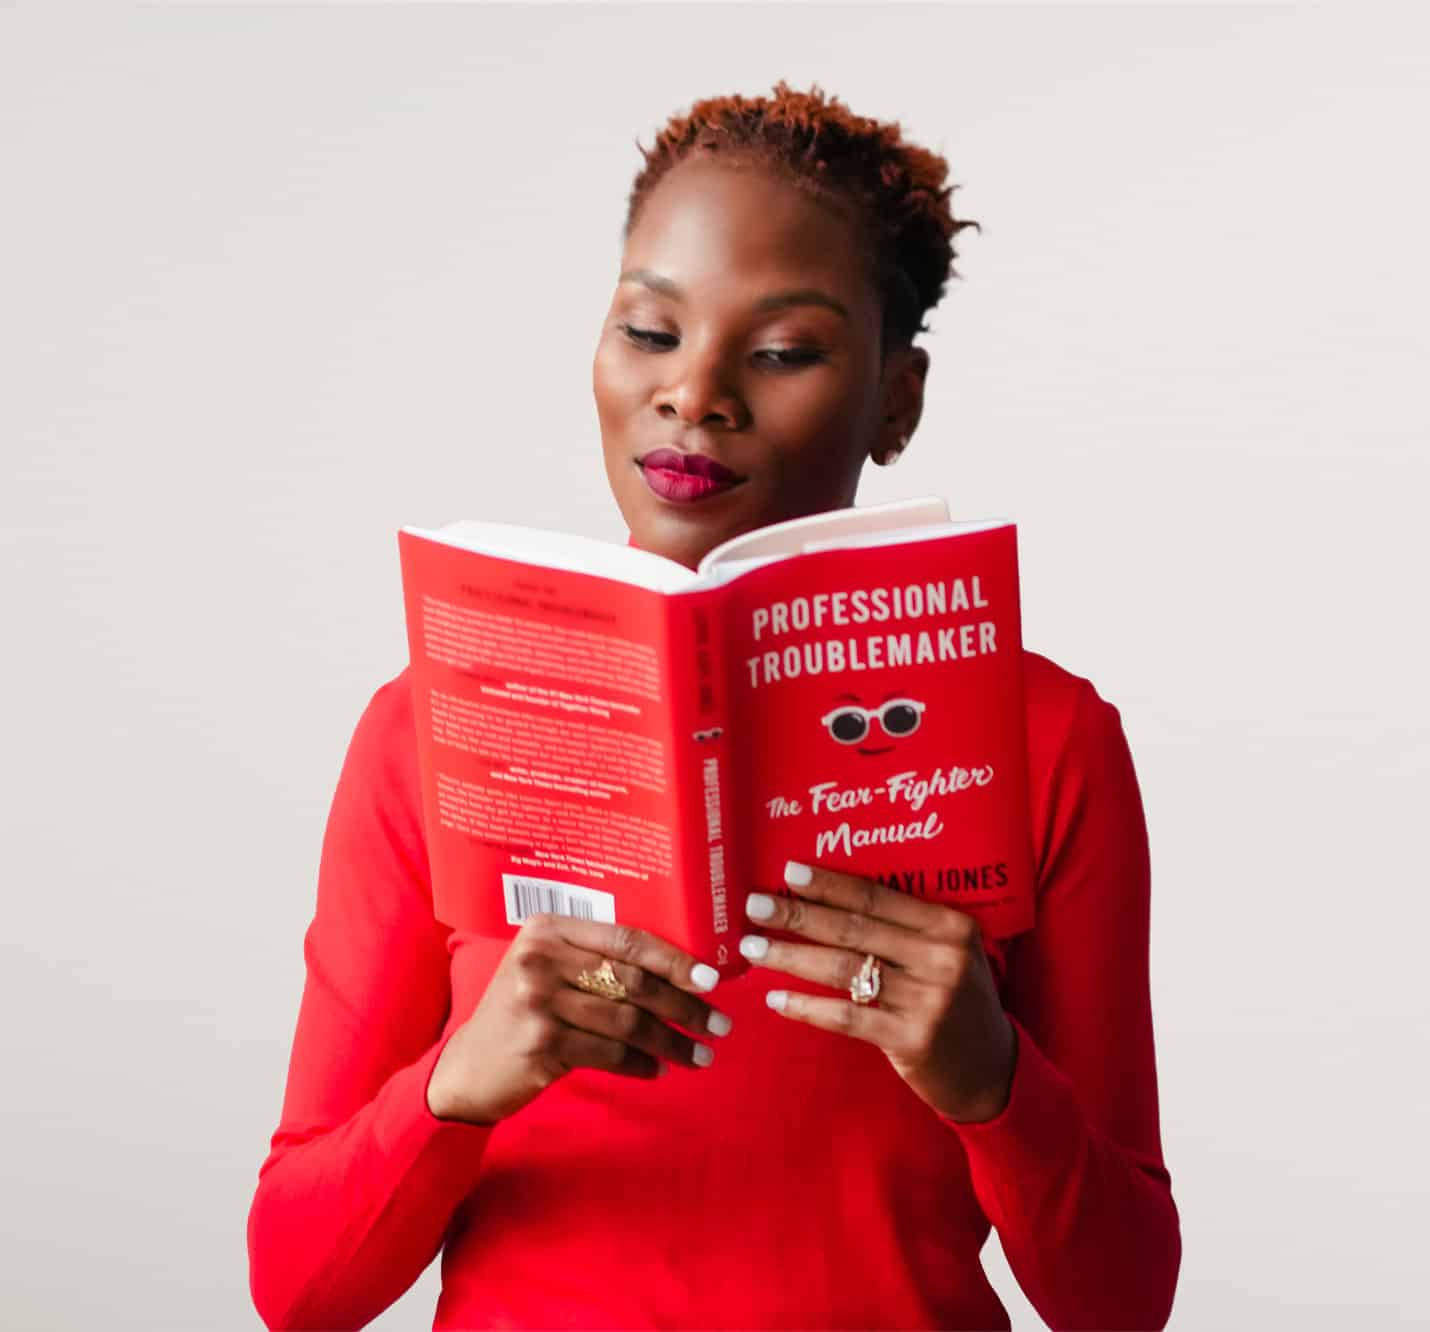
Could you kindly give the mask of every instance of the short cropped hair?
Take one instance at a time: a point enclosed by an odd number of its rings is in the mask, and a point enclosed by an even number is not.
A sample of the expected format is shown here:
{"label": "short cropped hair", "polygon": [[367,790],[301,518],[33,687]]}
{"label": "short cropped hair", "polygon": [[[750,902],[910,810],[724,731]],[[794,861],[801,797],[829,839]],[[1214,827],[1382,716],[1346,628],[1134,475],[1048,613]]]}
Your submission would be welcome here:
{"label": "short cropped hair", "polygon": [[965,226],[981,229],[976,221],[953,218],[949,165],[943,156],[905,140],[898,122],[884,122],[856,115],[836,97],[826,97],[817,84],[807,93],[794,91],[781,79],[770,96],[727,95],[695,101],[686,114],[671,116],[649,150],[636,143],[645,160],[629,194],[623,235],[628,236],[646,200],[666,173],[696,152],[710,152],[739,163],[755,161],[785,176],[791,183],[852,212],[872,255],[871,276],[883,299],[883,348],[910,344],[916,334],[927,331],[923,316],[941,300],[949,278],[960,276],[954,269],[954,238]]}

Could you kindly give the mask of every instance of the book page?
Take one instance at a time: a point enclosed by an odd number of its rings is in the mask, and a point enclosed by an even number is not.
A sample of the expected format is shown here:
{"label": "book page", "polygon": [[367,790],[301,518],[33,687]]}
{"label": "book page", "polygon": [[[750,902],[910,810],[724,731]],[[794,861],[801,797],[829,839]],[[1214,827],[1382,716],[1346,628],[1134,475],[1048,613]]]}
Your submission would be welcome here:
{"label": "book page", "polygon": [[914,527],[924,527],[948,521],[947,502],[935,496],[889,502],[879,505],[831,510],[775,523],[730,539],[714,548],[699,562],[699,574],[716,575],[723,564],[798,554],[814,541],[835,542],[842,538],[866,535]]}
{"label": "book page", "polygon": [[658,591],[673,592],[688,589],[697,582],[695,573],[674,560],[634,547],[614,544],[575,534],[484,521],[462,520],[433,529],[409,526],[401,529],[404,533],[470,551],[617,580]]}

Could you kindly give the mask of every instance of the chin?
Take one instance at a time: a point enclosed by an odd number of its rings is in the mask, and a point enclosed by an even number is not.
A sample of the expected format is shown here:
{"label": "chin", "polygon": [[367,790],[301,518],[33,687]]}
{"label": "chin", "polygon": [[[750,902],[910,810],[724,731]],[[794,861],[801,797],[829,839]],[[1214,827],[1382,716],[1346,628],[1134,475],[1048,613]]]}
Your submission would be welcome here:
{"label": "chin", "polygon": [[652,494],[641,479],[636,478],[636,486],[625,491],[620,505],[623,515],[637,545],[686,561],[672,552],[698,549],[701,554],[728,539],[766,524],[775,519],[764,517],[758,510],[762,507],[741,494],[748,482],[717,497],[684,505],[671,504]]}
{"label": "chin", "polygon": [[706,553],[728,538],[748,529],[738,528],[727,530],[712,523],[693,521],[678,514],[673,521],[661,521],[662,515],[656,515],[631,527],[633,540],[639,548],[658,554],[694,569]]}
{"label": "chin", "polygon": [[653,494],[635,468],[615,493],[635,545],[694,568],[706,553],[726,540],[787,519],[850,505],[852,496],[842,501],[834,495],[805,495],[799,500],[761,486],[753,476],[733,489],[711,499],[682,505],[670,503]]}

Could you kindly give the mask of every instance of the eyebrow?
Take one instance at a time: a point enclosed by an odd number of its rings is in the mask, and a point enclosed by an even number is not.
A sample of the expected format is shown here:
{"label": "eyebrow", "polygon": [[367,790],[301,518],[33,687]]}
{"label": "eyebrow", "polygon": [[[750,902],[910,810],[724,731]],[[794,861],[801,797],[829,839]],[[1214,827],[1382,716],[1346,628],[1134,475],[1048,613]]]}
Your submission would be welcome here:
{"label": "eyebrow", "polygon": [[[757,312],[765,312],[803,305],[821,306],[832,310],[848,321],[849,313],[845,305],[827,293],[814,288],[796,288],[772,293],[760,299],[754,307]],[[678,301],[684,300],[684,290],[670,279],[647,269],[634,269],[621,272],[618,282],[635,282]]]}

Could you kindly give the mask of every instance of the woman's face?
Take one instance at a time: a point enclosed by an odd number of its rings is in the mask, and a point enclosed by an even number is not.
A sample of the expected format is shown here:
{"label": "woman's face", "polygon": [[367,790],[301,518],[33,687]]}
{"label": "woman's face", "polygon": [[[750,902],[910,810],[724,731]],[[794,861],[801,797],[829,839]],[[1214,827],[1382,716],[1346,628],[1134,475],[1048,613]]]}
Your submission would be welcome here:
{"label": "woman's face", "polygon": [[895,446],[917,423],[928,356],[919,348],[897,349],[880,366],[880,303],[853,225],[768,171],[695,158],[672,169],[648,198],[623,250],[621,272],[594,357],[593,382],[608,481],[636,545],[691,566],[722,540],[775,521],[852,504],[864,460]]}

